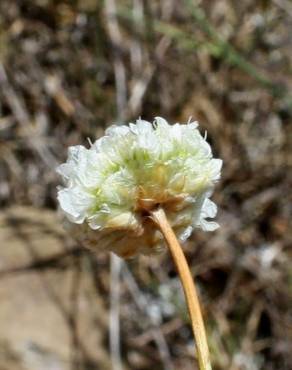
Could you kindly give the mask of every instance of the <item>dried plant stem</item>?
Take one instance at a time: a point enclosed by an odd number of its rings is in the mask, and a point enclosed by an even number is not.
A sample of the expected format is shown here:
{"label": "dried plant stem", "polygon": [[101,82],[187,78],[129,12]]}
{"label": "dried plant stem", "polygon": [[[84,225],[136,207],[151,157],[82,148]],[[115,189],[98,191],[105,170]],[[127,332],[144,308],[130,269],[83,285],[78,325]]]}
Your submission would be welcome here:
{"label": "dried plant stem", "polygon": [[209,357],[209,352],[204,324],[202,316],[198,297],[193,279],[185,257],[181,247],[168,221],[163,209],[159,208],[159,209],[151,212],[152,216],[165,238],[177,269],[182,283],[191,320],[194,337],[196,342],[198,362],[200,370],[211,370],[211,365]]}

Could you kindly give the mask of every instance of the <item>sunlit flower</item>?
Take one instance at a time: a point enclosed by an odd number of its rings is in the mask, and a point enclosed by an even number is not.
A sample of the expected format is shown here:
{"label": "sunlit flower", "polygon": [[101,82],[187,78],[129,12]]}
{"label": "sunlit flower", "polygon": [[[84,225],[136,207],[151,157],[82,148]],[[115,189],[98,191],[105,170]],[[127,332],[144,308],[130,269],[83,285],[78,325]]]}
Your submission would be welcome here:
{"label": "sunlit flower", "polygon": [[215,183],[220,177],[222,160],[213,158],[210,146],[198,130],[196,122],[170,125],[163,118],[157,117],[153,123],[138,119],[135,125],[130,122],[129,126],[112,126],[106,130],[105,136],[99,139],[88,149],[83,146],[74,146],[69,148],[67,162],[58,167],[57,172],[62,175],[65,186],[58,190],[58,199],[62,210],[72,225],[72,233],[83,241],[85,245],[95,250],[108,249],[122,256],[127,257],[140,253],[151,253],[164,245],[162,234],[157,229],[149,216],[152,210],[160,206],[164,209],[171,225],[179,239],[183,241],[189,237],[194,228],[198,227],[206,231],[212,231],[218,227],[217,223],[207,220],[216,216],[217,207],[209,198],[212,193]]}

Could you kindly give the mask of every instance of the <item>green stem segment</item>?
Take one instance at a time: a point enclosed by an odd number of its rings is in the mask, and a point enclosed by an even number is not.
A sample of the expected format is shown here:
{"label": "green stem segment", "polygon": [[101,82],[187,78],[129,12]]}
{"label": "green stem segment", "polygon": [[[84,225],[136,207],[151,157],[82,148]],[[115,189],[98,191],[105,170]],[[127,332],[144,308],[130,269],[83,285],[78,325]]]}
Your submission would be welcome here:
{"label": "green stem segment", "polygon": [[181,280],[192,324],[192,328],[196,343],[198,361],[200,370],[212,370],[211,365],[205,329],[197,293],[193,279],[185,257],[181,247],[168,221],[163,209],[161,208],[151,212],[152,217],[162,233],[166,241],[170,251]]}

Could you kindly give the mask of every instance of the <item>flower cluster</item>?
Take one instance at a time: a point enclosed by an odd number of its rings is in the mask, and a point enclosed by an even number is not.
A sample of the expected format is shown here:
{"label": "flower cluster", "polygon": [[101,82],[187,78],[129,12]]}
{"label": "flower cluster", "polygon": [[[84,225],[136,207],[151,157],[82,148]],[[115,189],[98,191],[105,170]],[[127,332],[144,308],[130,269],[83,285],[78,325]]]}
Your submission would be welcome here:
{"label": "flower cluster", "polygon": [[188,238],[195,226],[207,231],[215,230],[219,225],[206,219],[215,217],[217,210],[216,206],[209,198],[212,193],[215,183],[220,177],[222,160],[213,158],[210,146],[198,130],[196,122],[170,125],[164,118],[156,117],[153,123],[138,119],[135,125],[130,122],[129,126],[112,126],[106,130],[105,136],[99,139],[88,149],[83,146],[74,146],[69,148],[67,162],[59,166],[57,171],[63,178],[65,186],[58,190],[58,199],[62,210],[72,225],[72,231],[91,249],[109,249],[122,256],[127,257],[137,254],[138,252],[149,253],[158,249],[163,245],[162,235],[156,228],[150,217],[151,211],[162,206],[176,234],[182,241]]}

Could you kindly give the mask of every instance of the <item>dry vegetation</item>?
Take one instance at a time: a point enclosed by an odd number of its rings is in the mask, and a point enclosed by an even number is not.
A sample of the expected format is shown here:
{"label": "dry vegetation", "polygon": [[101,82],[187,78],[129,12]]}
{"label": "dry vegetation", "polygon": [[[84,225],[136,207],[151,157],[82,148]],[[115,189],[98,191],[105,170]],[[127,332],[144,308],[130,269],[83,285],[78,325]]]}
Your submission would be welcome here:
{"label": "dry vegetation", "polygon": [[[0,158],[1,250],[0,296],[12,301],[11,306],[31,302],[24,286],[12,281],[14,275],[25,280],[31,274],[46,284],[58,276],[60,287],[70,270],[73,275],[72,305],[66,301],[62,316],[73,334],[71,343],[74,354],[69,364],[61,361],[54,367],[48,359],[47,346],[53,343],[54,317],[41,294],[36,304],[51,323],[44,328],[52,333],[43,341],[38,335],[19,339],[0,312],[1,327],[6,329],[0,333],[0,368],[8,370],[21,369],[106,369],[110,360],[106,320],[101,324],[100,306],[105,317],[110,301],[108,255],[93,256],[74,245],[58,230],[58,242],[62,241],[60,249],[55,250],[52,242],[46,242],[55,229],[39,226],[38,221],[46,223],[47,209],[56,209],[55,188],[59,181],[53,169],[66,157],[66,148],[100,136],[107,125],[113,122],[124,122],[140,116],[150,120],[156,115],[161,115],[172,121],[186,122],[190,116],[200,121],[202,130],[206,130],[216,155],[224,159],[223,178],[214,196],[220,210],[218,218],[221,228],[215,233],[205,234],[198,231],[184,248],[200,288],[215,370],[287,370],[292,368],[291,345],[291,318],[288,310],[291,303],[291,235],[292,93],[292,4],[287,0],[260,1],[236,0],[201,1],[175,0],[148,1],[80,0],[0,0]],[[177,277],[167,254],[154,258],[140,258],[122,266],[120,291],[122,360],[124,369],[194,369],[192,339]],[[5,257],[17,237],[27,249],[31,239],[25,227],[38,227],[38,254],[31,246],[28,260],[21,258],[20,245],[16,256]],[[37,348],[37,361],[29,362],[17,345],[26,341]],[[78,303],[84,316],[90,307],[92,320],[79,330],[74,308]],[[90,279],[91,289],[84,287],[79,297],[78,283]],[[23,314],[16,314],[11,319],[16,324]],[[30,212],[37,212],[30,224],[28,220]],[[54,286],[53,302],[60,293]],[[9,295],[1,295],[10,283]],[[50,216],[50,223],[58,222],[56,216]],[[30,206],[25,208],[15,210],[15,205]],[[22,293],[20,301],[16,299],[20,288]],[[55,357],[54,345],[49,358]],[[91,336],[98,332],[98,341]]]}

